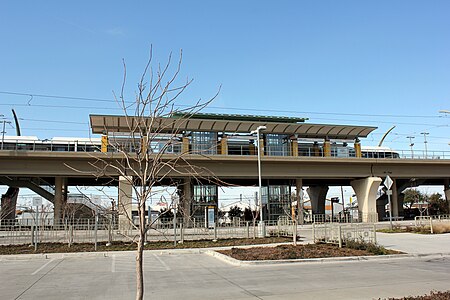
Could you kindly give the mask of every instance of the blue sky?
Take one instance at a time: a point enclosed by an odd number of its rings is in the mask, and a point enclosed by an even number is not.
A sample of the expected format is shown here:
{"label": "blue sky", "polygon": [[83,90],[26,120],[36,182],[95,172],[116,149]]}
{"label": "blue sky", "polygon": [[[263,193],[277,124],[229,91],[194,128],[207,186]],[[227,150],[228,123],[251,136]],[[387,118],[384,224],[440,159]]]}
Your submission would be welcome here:
{"label": "blue sky", "polygon": [[[311,123],[326,123],[368,125],[380,127],[363,144],[376,145],[384,132],[394,125],[398,126],[387,138],[385,145],[397,149],[409,149],[407,135],[415,136],[416,151],[424,148],[421,132],[429,132],[429,150],[450,151],[450,115],[440,114],[438,110],[450,110],[450,1],[308,1],[290,0],[270,1],[258,0],[194,1],[61,1],[1,1],[0,9],[0,113],[11,121],[11,108],[15,109],[21,119],[22,135],[35,135],[43,139],[58,136],[88,137],[88,113],[121,114],[115,103],[61,98],[45,98],[36,95],[48,95],[113,100],[113,91],[120,91],[123,74],[122,58],[127,64],[127,98],[132,101],[137,81],[148,59],[149,49],[153,44],[155,61],[165,63],[170,51],[176,59],[183,49],[183,67],[180,78],[193,78],[194,82],[178,103],[184,105],[213,96],[221,85],[221,92],[207,112],[309,117]],[[6,135],[15,135],[14,129],[8,126]],[[4,92],[35,95],[12,95]],[[340,196],[340,191],[336,190],[332,196]],[[345,190],[346,197],[353,192]]]}
{"label": "blue sky", "polygon": [[[309,117],[311,123],[329,123],[379,126],[378,130],[363,144],[375,145],[388,128],[397,125],[385,144],[396,149],[409,149],[408,135],[415,136],[416,150],[423,149],[423,138],[419,132],[429,132],[429,149],[449,151],[449,116],[437,111],[450,109],[450,1],[231,1],[64,1],[3,1],[0,5],[0,92],[8,92],[102,99],[113,99],[112,91],[120,91],[123,74],[122,58],[126,61],[128,77],[126,90],[128,99],[133,100],[136,83],[147,61],[150,45],[154,48],[155,61],[164,63],[171,51],[176,58],[183,48],[183,66],[181,78],[193,78],[194,82],[180,100],[180,104],[190,104],[199,98],[208,99],[223,85],[217,100],[205,111],[219,113],[236,113]],[[107,102],[23,96],[0,93],[0,114],[11,117],[11,108],[15,109],[20,117],[24,135],[36,135],[41,138],[57,136],[88,136],[88,113],[120,114],[116,104]],[[14,135],[13,127],[7,127],[7,135]]]}

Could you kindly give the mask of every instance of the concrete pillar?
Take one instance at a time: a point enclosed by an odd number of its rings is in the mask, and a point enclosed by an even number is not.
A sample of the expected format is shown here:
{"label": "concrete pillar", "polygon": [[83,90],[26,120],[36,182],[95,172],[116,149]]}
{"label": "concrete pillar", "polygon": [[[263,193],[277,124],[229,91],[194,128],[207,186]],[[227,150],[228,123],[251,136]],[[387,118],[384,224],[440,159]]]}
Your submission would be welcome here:
{"label": "concrete pillar", "polygon": [[302,191],[303,183],[302,179],[297,178],[295,184],[296,188],[296,192],[297,210],[297,220],[299,224],[304,224],[304,220],[303,213],[304,215],[303,208],[303,198]]}
{"label": "concrete pillar", "polygon": [[364,179],[356,180],[351,181],[351,185],[356,193],[358,204],[358,211],[360,216],[363,222],[376,222],[377,220],[376,201],[378,188],[383,180],[378,177],[369,177]]}
{"label": "concrete pillar", "polygon": [[1,196],[1,209],[0,220],[9,220],[11,221],[6,221],[5,224],[12,224],[11,220],[12,221],[15,220],[16,216],[16,207],[19,190],[19,188],[15,187],[9,187],[6,193]]}
{"label": "concrete pillar", "polygon": [[190,225],[191,210],[193,194],[193,187],[192,185],[191,178],[185,178],[177,188],[177,192],[180,197],[180,204],[179,206],[182,211],[185,225],[186,226]]}
{"label": "concrete pillar", "polygon": [[131,228],[132,214],[132,198],[133,180],[132,176],[119,176],[118,197],[118,202],[119,224],[119,229],[126,230]]}
{"label": "concrete pillar", "polygon": [[396,181],[397,180],[392,178],[393,183],[391,188],[392,192],[391,198],[392,210],[391,209],[393,218],[394,217],[398,217],[399,215],[399,206],[398,195],[398,191]]}
{"label": "concrete pillar", "polygon": [[59,225],[62,221],[66,209],[67,199],[67,194],[68,190],[67,183],[67,178],[65,177],[55,177],[55,184],[54,207],[54,223],[55,225]]}
{"label": "concrete pillar", "polygon": [[447,200],[448,206],[448,210],[450,214],[450,181],[448,178],[444,180],[444,193],[445,199]]}
{"label": "concrete pillar", "polygon": [[325,214],[325,205],[326,197],[329,187],[327,186],[310,186],[307,190],[311,203],[312,209],[312,213],[315,214]]}

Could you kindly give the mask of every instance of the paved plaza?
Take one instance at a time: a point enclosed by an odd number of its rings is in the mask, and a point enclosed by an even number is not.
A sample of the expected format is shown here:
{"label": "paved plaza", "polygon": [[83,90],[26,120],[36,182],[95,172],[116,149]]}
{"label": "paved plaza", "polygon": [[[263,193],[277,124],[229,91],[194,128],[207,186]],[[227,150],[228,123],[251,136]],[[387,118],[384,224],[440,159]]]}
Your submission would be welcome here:
{"label": "paved plaza", "polygon": [[[386,245],[391,244],[399,249],[401,244],[421,252],[419,244],[423,244],[422,252],[429,255],[404,258],[358,261],[346,261],[314,263],[297,263],[243,266],[234,266],[197,250],[165,251],[145,251],[145,261],[146,299],[302,299],[377,299],[381,297],[397,297],[415,294],[423,294],[433,290],[449,290],[450,274],[450,255],[430,254],[449,252],[450,235],[428,236],[409,234],[396,235],[379,234],[379,242]],[[135,290],[134,273],[134,252],[113,252],[105,254],[86,254],[64,257],[60,255],[50,255],[46,258],[23,256],[0,257],[0,299],[133,299]],[[435,244],[433,249],[427,244],[431,242]]]}

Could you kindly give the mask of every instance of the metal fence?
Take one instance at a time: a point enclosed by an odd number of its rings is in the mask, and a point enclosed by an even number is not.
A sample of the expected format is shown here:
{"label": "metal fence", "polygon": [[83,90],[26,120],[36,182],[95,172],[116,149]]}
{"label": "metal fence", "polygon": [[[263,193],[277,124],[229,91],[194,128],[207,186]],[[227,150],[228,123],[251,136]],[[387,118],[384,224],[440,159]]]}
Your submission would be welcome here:
{"label": "metal fence", "polygon": [[[21,244],[50,243],[58,242],[63,243],[86,243],[124,241],[132,241],[138,237],[138,228],[129,223],[125,226],[121,226],[111,218],[93,219],[86,219],[64,220],[58,224],[41,219],[38,225],[33,219],[0,223],[0,245]],[[234,222],[234,224],[225,224],[221,226],[205,227],[203,222],[190,222],[189,226],[185,226],[182,219],[178,219],[175,224],[172,219],[162,219],[152,224],[147,232],[146,241],[167,241],[182,242],[186,240],[212,240],[234,238],[258,238],[258,222]],[[266,222],[266,236],[292,236],[296,231],[294,224],[290,221],[279,220]]]}
{"label": "metal fence", "polygon": [[315,223],[359,223],[364,222],[373,223],[378,222],[378,214],[374,213],[362,214],[356,211],[352,214],[347,214],[331,216],[332,215],[318,214],[314,214],[307,219],[305,219],[306,222]]}
{"label": "metal fence", "polygon": [[432,224],[430,223],[439,222],[450,222],[450,214],[445,214],[443,215],[422,216],[416,216],[415,219],[415,226],[426,226]]}
{"label": "metal fence", "polygon": [[313,224],[312,230],[313,232],[313,242],[321,242],[337,244],[341,247],[348,240],[361,241],[376,244],[376,229],[374,224],[347,224],[326,223],[322,224]]}

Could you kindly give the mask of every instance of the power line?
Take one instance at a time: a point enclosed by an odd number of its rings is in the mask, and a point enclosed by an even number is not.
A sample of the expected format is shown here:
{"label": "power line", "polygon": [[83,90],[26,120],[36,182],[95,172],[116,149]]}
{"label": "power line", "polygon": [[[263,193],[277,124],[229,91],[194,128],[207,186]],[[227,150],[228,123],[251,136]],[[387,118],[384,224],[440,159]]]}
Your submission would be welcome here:
{"label": "power line", "polygon": [[[16,92],[0,91],[0,94],[14,95],[19,96],[40,97],[44,98],[59,99],[79,100],[84,101],[106,102],[115,102],[115,100],[107,99],[94,98],[78,97],[68,96],[52,95],[44,94],[24,93]],[[32,100],[31,98],[30,101]]]}
{"label": "power line", "polygon": [[[11,106],[32,107],[55,108],[85,109],[90,109],[113,110],[124,110],[121,108],[99,107],[85,106],[54,105],[34,104],[28,104],[5,103],[0,105],[5,106]],[[388,124],[393,124],[421,126],[440,126],[447,127],[448,125],[435,124],[423,123],[415,123],[393,122],[384,121],[366,120],[338,119],[330,118],[315,118],[313,119],[322,120],[340,121],[349,122],[370,123],[381,124],[379,123]],[[392,117],[395,115],[372,115],[358,114],[336,113],[316,113],[314,114],[337,115],[349,115],[365,117],[369,116],[374,117]],[[240,110],[257,111],[272,111],[270,110],[245,109]],[[186,105],[179,105],[179,107],[189,107]],[[299,112],[291,111],[290,113],[301,113]],[[236,108],[228,108],[231,109],[238,109]],[[276,112],[281,112],[280,110]]]}
{"label": "power line", "polygon": [[[271,109],[249,108],[231,107],[211,106],[206,107],[212,109],[228,110],[268,112],[277,113],[288,113],[320,115],[335,115],[337,114],[345,116],[377,117],[384,117],[407,118],[441,118],[441,116],[435,115],[406,115],[384,114],[372,114],[350,113],[326,112],[303,111],[281,110]],[[19,96],[40,97],[52,99],[63,99],[87,101],[117,103],[117,101],[112,99],[107,99],[87,97],[80,97],[66,96],[43,94],[39,94],[18,92],[0,91],[0,94],[14,95]],[[68,106],[57,106],[49,105],[43,107],[68,108],[95,108],[97,107]],[[30,103],[31,99],[28,104],[0,104],[3,105],[30,106],[37,106],[39,105]],[[189,107],[189,105],[177,105],[177,107]],[[125,102],[128,104],[132,104],[135,102]],[[99,109],[105,109],[105,107],[99,107]]]}

